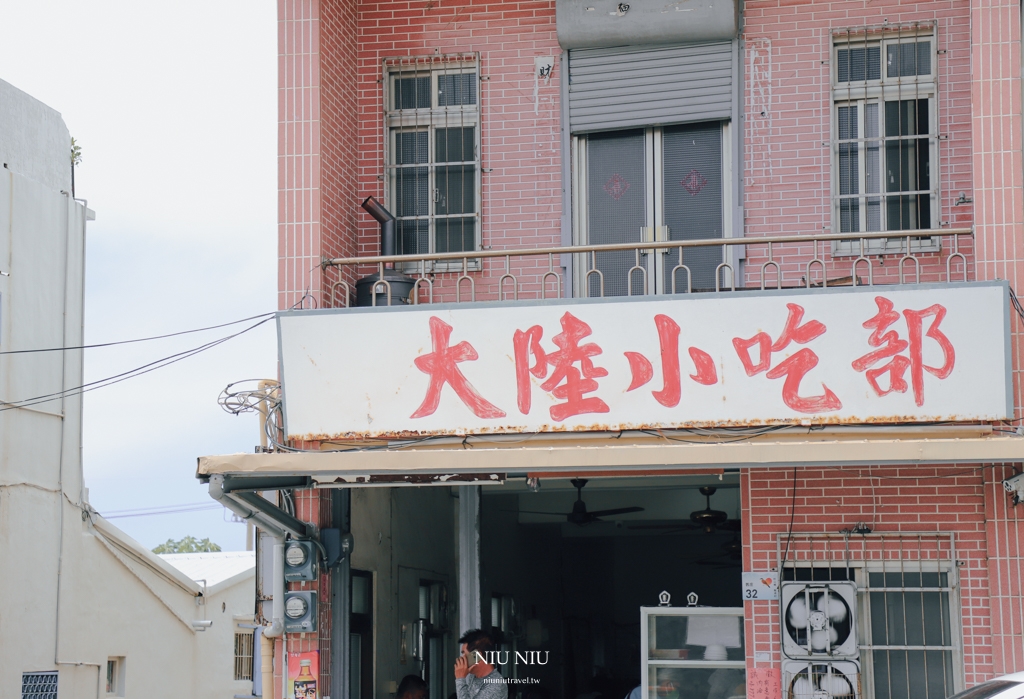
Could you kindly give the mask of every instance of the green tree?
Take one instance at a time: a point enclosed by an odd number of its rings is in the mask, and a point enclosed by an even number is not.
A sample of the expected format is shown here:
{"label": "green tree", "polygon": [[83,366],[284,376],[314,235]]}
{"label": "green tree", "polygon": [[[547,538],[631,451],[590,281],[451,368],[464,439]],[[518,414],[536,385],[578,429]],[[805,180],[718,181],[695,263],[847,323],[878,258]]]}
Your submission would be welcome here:
{"label": "green tree", "polygon": [[159,545],[151,550],[156,554],[183,553],[206,552],[217,552],[221,551],[220,546],[212,542],[207,538],[199,540],[191,536],[186,536],[177,541],[169,539],[164,543]]}

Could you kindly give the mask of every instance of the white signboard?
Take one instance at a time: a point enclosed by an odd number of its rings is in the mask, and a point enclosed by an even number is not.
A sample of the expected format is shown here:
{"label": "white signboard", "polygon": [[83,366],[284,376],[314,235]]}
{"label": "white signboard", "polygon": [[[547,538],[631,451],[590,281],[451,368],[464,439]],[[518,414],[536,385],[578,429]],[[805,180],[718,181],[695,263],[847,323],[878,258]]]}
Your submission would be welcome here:
{"label": "white signboard", "polygon": [[744,601],[751,600],[778,600],[779,582],[778,573],[771,571],[761,572],[742,572],[742,596]]}
{"label": "white signboard", "polygon": [[858,288],[501,304],[470,304],[280,312],[278,319],[286,431],[289,438],[320,439],[341,437],[644,429],[704,426],[999,420],[1011,416],[1007,287],[1002,281],[953,285]]}

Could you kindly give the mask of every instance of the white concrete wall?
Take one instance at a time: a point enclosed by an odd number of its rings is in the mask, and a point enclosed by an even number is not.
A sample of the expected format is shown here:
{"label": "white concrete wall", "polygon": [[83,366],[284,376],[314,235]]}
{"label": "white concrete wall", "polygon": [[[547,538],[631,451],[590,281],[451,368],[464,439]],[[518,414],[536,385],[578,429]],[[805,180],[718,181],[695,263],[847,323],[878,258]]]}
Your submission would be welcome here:
{"label": "white concrete wall", "polygon": [[[73,395],[23,407],[0,406],[0,698],[21,696],[22,672],[59,671],[59,699],[93,699],[104,696],[107,658],[126,658],[124,696],[133,699],[221,698],[251,691],[251,684],[233,681],[233,616],[252,614],[254,591],[251,578],[213,592],[205,606],[196,603],[201,587],[95,515],[84,501],[81,454],[81,395]],[[58,113],[0,80],[0,155],[8,167],[0,167],[0,273],[0,333],[0,350],[39,349],[82,345],[86,209],[70,199],[70,145],[68,132]],[[82,351],[0,354],[0,400],[8,403],[76,387],[82,384]],[[214,619],[211,630],[197,634],[192,628],[192,619]]]}
{"label": "white concrete wall", "polygon": [[[57,191],[70,191],[71,175],[70,146],[70,134],[59,113],[8,83],[0,79],[0,125],[5,125],[0,131],[0,163],[8,169]],[[7,125],[17,125],[7,129]]]}

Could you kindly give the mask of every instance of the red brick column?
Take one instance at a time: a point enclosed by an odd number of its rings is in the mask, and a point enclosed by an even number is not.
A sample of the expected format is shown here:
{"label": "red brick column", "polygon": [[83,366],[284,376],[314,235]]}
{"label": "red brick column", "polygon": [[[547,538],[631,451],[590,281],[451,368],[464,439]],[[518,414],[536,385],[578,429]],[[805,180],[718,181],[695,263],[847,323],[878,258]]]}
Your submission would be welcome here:
{"label": "red brick column", "polygon": [[332,257],[355,254],[354,233],[357,199],[355,186],[356,150],[356,112],[355,81],[357,8],[354,0],[278,0],[279,72],[279,172],[279,308],[287,308],[297,303],[307,291],[314,297],[305,301],[305,307],[330,305],[330,285],[337,273],[322,274],[319,265],[323,256]]}

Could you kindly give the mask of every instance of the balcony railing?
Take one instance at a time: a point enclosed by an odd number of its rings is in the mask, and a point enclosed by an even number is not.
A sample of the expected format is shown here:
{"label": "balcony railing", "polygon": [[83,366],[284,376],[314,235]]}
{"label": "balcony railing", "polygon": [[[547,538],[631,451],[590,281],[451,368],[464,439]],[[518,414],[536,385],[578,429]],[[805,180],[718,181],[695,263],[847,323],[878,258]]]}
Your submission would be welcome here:
{"label": "balcony railing", "polygon": [[[371,305],[377,305],[378,293],[391,305],[391,284],[385,277],[386,268],[399,268],[415,279],[410,303],[435,303],[436,277],[449,278],[443,301],[509,300],[558,298],[564,296],[563,256],[571,256],[580,297],[604,297],[604,273],[596,266],[598,253],[633,251],[635,260],[626,277],[627,295],[692,293],[692,270],[686,265],[688,249],[720,247],[726,260],[725,250],[734,246],[746,246],[746,268],[740,280],[732,263],[724,261],[715,268],[714,291],[738,291],[746,289],[823,288],[830,286],[864,286],[969,281],[968,257],[961,249],[960,238],[974,235],[971,228],[882,232],[816,234],[646,242],[561,247],[485,250],[414,255],[375,256],[323,259],[322,268],[340,267],[342,279],[330,285],[329,303],[335,307],[348,307],[354,286],[345,278],[354,279],[360,266],[381,276],[370,292]],[[657,250],[675,263],[659,287],[649,282],[652,268],[644,257]],[[867,241],[879,239],[902,240],[902,251],[883,254],[867,251]],[[832,241],[851,241],[861,249],[856,258],[832,256],[827,248]],[[914,252],[914,241],[921,238],[942,239],[940,250],[949,250],[943,259],[942,252]],[[897,261],[876,274],[871,260],[884,264],[885,259]],[[489,283],[489,291],[478,300],[478,284]],[[500,263],[488,268],[479,261],[493,259]],[[435,270],[435,262],[447,263],[442,273]],[[685,284],[679,283],[685,272]]]}

